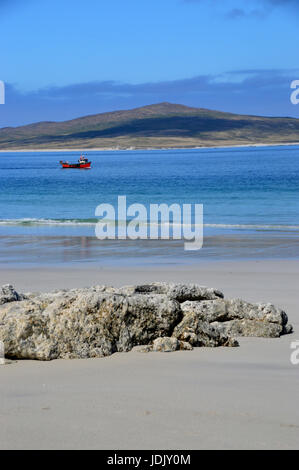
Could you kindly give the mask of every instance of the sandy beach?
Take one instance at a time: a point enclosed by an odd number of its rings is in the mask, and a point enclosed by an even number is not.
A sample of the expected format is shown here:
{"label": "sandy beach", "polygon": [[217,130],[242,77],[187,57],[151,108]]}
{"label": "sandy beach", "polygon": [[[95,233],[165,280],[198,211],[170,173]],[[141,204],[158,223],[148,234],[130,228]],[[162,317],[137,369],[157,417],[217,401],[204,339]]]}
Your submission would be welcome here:
{"label": "sandy beach", "polygon": [[5,149],[0,149],[0,153],[12,153],[16,152],[20,153],[35,152],[39,153],[46,152],[89,152],[96,151],[100,152],[115,151],[122,151],[155,150],[176,150],[205,149],[218,149],[241,148],[265,147],[272,146],[279,147],[298,146],[299,142],[276,142],[254,143],[246,143],[244,144],[231,142],[231,143],[223,145],[212,143],[207,146],[203,145],[197,146],[199,145],[184,147],[183,146],[177,147],[151,147],[147,148],[141,147],[136,146],[136,147],[121,148],[117,147],[99,147],[82,149],[81,147],[67,148],[69,147],[61,148],[25,148],[27,149],[17,147],[12,149],[11,148]]}
{"label": "sandy beach", "polygon": [[5,268],[0,269],[0,284],[11,282],[18,291],[47,291],[57,288],[66,288],[101,284],[120,285],[158,280],[192,282],[222,289],[227,297],[239,297],[251,301],[271,302],[287,311],[295,332],[277,339],[241,338],[239,348],[196,348],[192,351],[168,353],[118,353],[103,359],[75,360],[57,360],[50,362],[26,361],[14,361],[0,368],[0,449],[74,449],[78,448],[93,449],[287,449],[299,448],[299,414],[297,404],[299,380],[299,367],[290,363],[290,344],[298,338],[299,324],[298,301],[297,297],[299,268],[298,261],[261,261],[209,262],[194,266],[171,266],[145,268],[137,267],[125,268],[67,267]]}

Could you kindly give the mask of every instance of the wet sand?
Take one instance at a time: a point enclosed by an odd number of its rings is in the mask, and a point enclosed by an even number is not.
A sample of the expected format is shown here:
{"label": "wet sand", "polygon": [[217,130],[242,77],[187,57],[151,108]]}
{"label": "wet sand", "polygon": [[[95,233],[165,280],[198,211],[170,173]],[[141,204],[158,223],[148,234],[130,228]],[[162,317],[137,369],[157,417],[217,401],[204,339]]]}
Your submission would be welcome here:
{"label": "wet sand", "polygon": [[[84,269],[88,266],[92,269],[102,269],[112,266],[130,266],[149,267],[177,265],[198,265],[212,261],[244,260],[299,259],[299,230],[255,231],[244,233],[237,232],[227,233],[210,233],[205,229],[204,243],[201,250],[189,251],[184,250],[184,240],[117,240],[98,240],[94,235],[94,226],[88,227],[39,227],[29,228],[30,232],[26,233],[27,227],[8,227],[14,233],[2,235],[7,229],[0,226],[0,270],[10,265],[16,267],[46,265],[50,267],[63,266],[71,271],[74,264]],[[89,235],[75,233],[81,230],[86,231]],[[39,234],[39,230],[45,231],[44,235]],[[63,230],[69,235],[62,234]],[[88,271],[86,275],[89,278]]]}
{"label": "wet sand", "polygon": [[204,263],[194,266],[168,266],[144,268],[105,267],[41,268],[0,268],[0,284],[11,282],[19,291],[48,290],[96,284],[122,285],[156,280],[194,282],[222,289],[227,297],[240,297],[250,301],[269,301],[286,310],[296,333],[277,339],[242,338],[239,348],[197,348],[192,351],[142,354],[135,352],[116,354],[103,359],[77,360],[59,360],[47,363],[32,361],[17,361],[0,367],[0,449],[74,449],[78,448],[95,449],[198,449],[202,448],[217,449],[278,449],[299,448],[299,413],[298,409],[299,367],[290,363],[290,343],[299,338],[299,306],[298,293],[299,263],[295,261],[259,261],[214,262]]}

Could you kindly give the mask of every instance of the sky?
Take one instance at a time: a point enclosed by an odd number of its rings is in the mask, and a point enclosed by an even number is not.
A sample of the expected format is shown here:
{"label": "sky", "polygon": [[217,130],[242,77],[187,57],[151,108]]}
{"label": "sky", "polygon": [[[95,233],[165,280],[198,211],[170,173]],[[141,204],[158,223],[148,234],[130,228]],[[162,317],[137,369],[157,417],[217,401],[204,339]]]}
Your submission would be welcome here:
{"label": "sky", "polygon": [[298,43],[299,0],[83,0],[0,0],[0,79],[5,85],[5,104],[0,104],[0,127],[15,126],[41,121],[61,121],[89,114],[131,108],[166,101],[192,106],[244,114],[299,117],[299,106],[291,103],[291,82],[299,79]]}

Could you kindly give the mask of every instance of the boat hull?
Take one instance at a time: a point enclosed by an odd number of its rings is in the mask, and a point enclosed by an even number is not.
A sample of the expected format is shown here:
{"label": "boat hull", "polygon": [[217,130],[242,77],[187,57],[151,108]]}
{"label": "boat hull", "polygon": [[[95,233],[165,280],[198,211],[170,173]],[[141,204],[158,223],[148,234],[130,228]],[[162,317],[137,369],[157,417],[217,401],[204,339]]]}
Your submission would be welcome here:
{"label": "boat hull", "polygon": [[90,168],[91,164],[91,162],[83,163],[67,164],[69,163],[62,162],[61,164],[63,169],[86,169]]}

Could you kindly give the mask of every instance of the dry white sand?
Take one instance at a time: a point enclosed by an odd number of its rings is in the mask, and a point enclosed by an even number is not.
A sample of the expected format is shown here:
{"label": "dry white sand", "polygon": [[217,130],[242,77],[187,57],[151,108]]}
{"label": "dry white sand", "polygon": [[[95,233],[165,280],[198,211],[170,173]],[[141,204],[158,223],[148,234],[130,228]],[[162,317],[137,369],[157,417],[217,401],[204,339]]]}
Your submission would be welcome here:
{"label": "dry white sand", "polygon": [[102,283],[117,285],[155,280],[168,280],[198,283],[221,288],[228,297],[238,296],[251,301],[270,301],[285,309],[296,333],[277,339],[245,338],[240,341],[240,348],[198,348],[192,351],[142,354],[135,352],[117,354],[103,359],[56,361],[45,363],[33,361],[19,361],[0,367],[0,449],[68,449],[89,448],[112,449],[217,449],[221,448],[230,449],[278,449],[299,448],[299,413],[298,409],[299,367],[290,363],[290,343],[299,337],[299,308],[298,291],[299,263],[294,261],[260,261],[203,264],[197,267],[183,267],[172,266],[154,269],[124,268],[98,269],[94,268],[68,269],[0,269],[0,284],[12,282],[18,290],[50,290],[54,288],[81,286]]}

